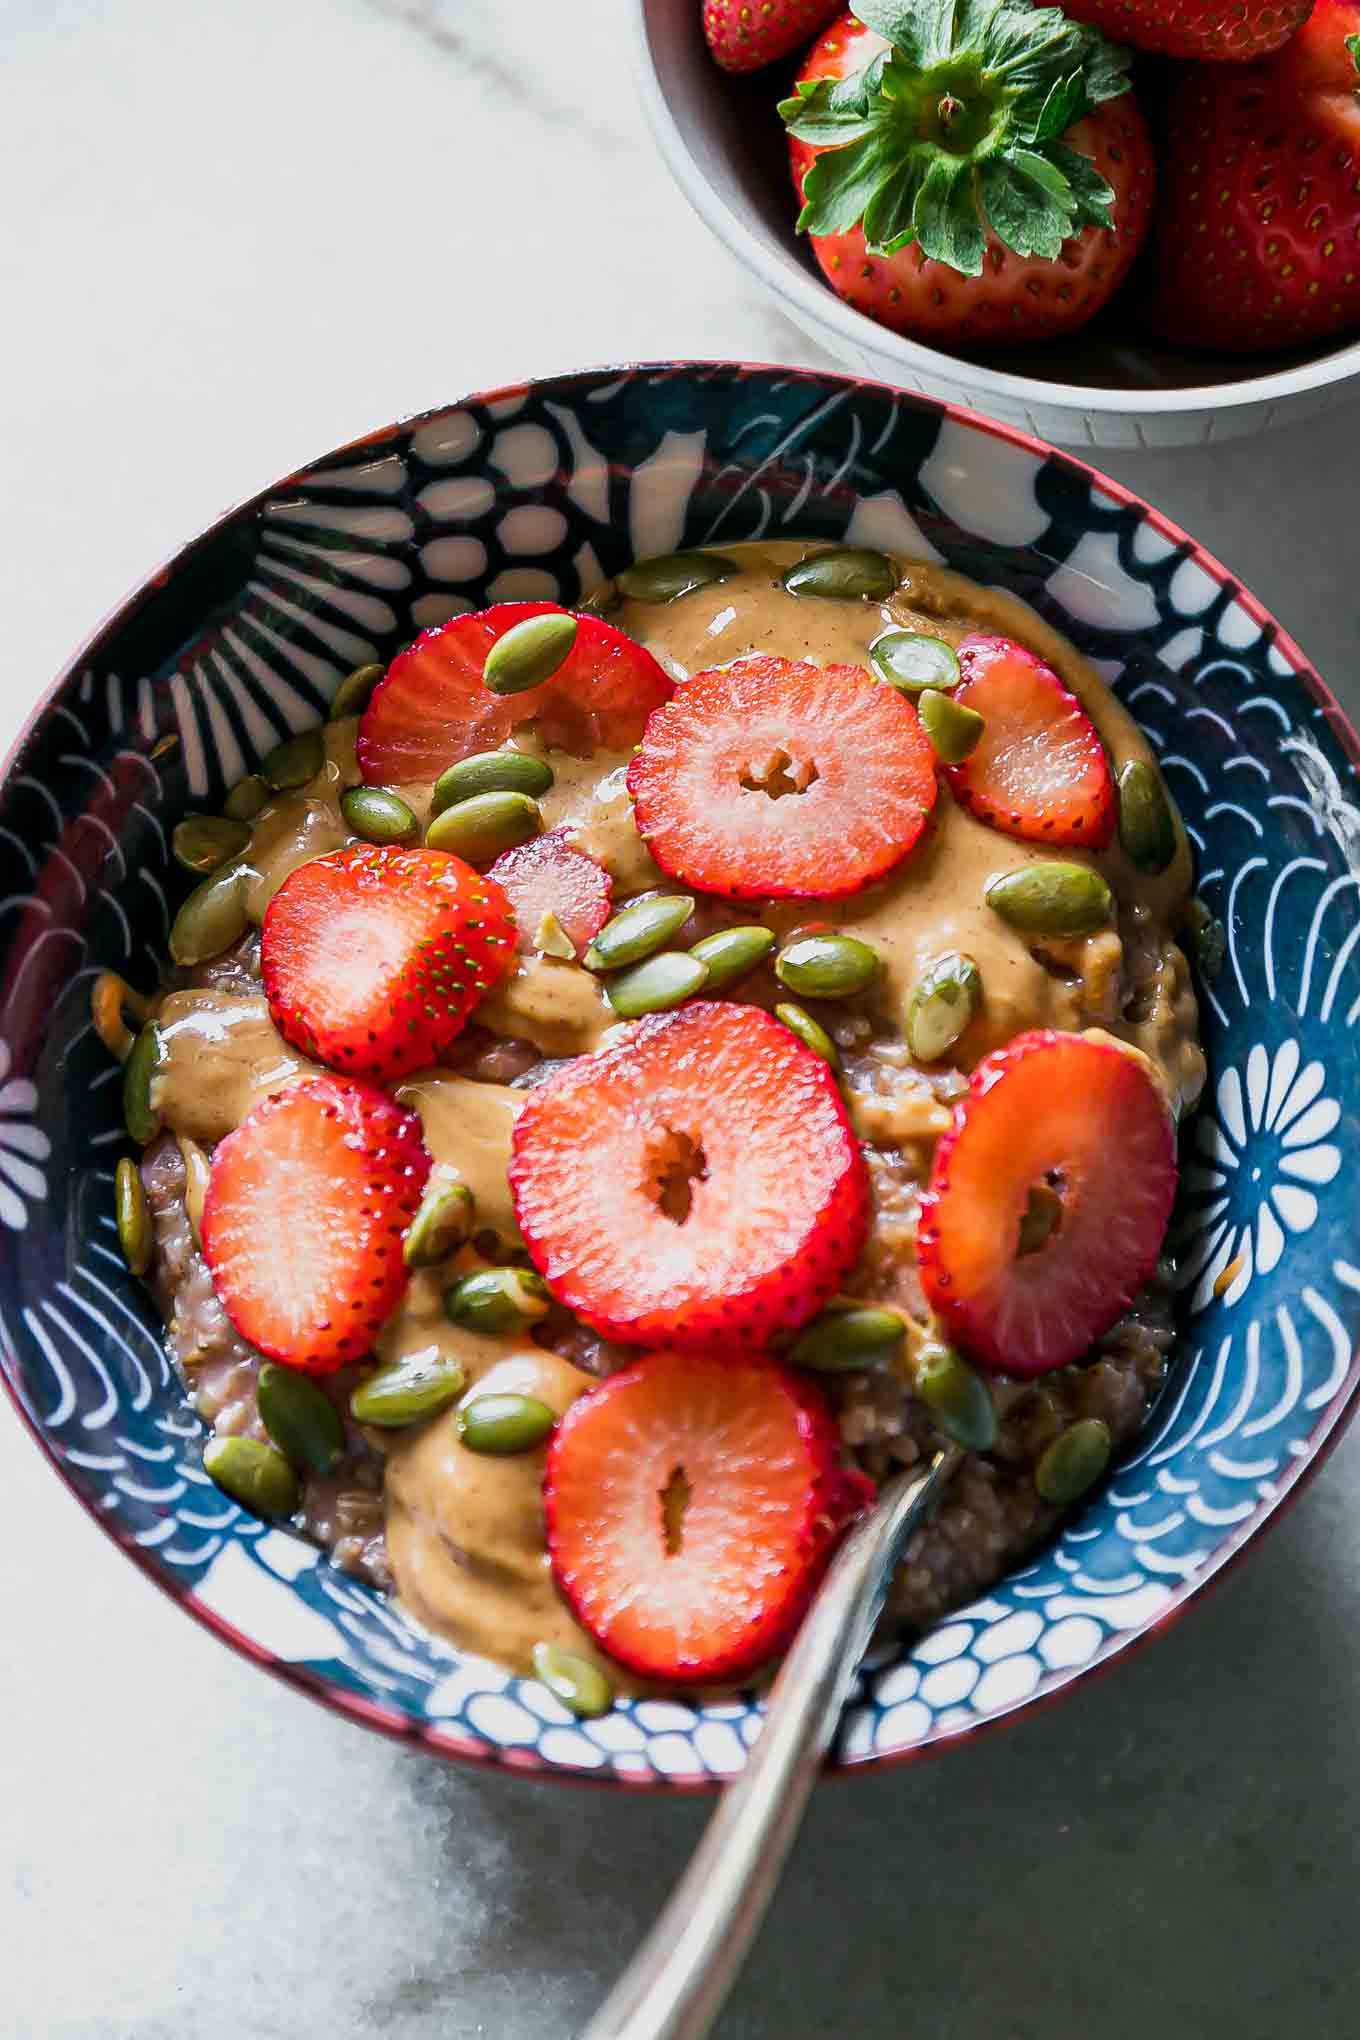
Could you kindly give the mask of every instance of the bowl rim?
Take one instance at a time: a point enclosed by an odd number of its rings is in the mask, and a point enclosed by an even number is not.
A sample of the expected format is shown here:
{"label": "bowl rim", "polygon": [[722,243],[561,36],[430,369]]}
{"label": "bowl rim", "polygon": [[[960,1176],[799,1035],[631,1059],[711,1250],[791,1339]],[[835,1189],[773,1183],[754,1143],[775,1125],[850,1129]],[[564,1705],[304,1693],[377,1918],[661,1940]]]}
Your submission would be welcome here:
{"label": "bowl rim", "polygon": [[[841,371],[715,358],[674,358],[554,371],[421,409],[327,449],[227,507],[138,581],[84,638],[41,692],[0,763],[0,784],[7,780],[30,738],[61,694],[102,645],[195,549],[325,463],[382,445],[470,402],[488,406],[510,402],[533,388],[569,386],[582,380],[729,370],[877,390],[978,433],[1067,466],[1085,477],[1090,486],[1140,515],[1234,596],[1256,623],[1274,630],[1276,642],[1321,710],[1351,762],[1360,772],[1360,735],[1296,641],[1222,563],[1165,514],[1078,455],[962,405]],[[74,1501],[155,1587],[218,1639],[278,1679],[344,1718],[444,1757],[581,1787],[697,1795],[718,1790],[726,1780],[711,1773],[588,1772],[548,1762],[533,1749],[493,1745],[340,1688],[327,1676],[282,1659],[205,1603],[193,1589],[177,1587],[76,1485],[49,1437],[22,1401],[8,1368],[0,1367],[0,1382],[21,1423]],[[822,1777],[845,1779],[923,1760],[1007,1725],[1019,1714],[1062,1701],[1081,1684],[1165,1632],[1279,1520],[1326,1460],[1360,1404],[1360,1345],[1352,1351],[1346,1375],[1283,1481],[1194,1574],[1181,1581],[1167,1606],[1132,1629],[1112,1634],[1090,1660],[1058,1672],[1040,1690],[976,1722],[953,1726],[916,1745],[825,1764]]]}
{"label": "bowl rim", "polygon": [[1041,404],[1075,413],[1116,412],[1134,419],[1225,410],[1281,401],[1360,376],[1360,333],[1327,355],[1291,367],[1223,383],[1206,383],[1152,390],[1052,381],[972,362],[900,335],[846,304],[824,281],[805,272],[786,252],[775,253],[763,237],[747,227],[718,192],[699,163],[663,91],[653,51],[646,0],[632,0],[629,10],[635,74],[653,135],[681,192],[717,239],[777,297],[796,307],[798,318],[861,350],[870,348],[899,361],[903,370],[968,387],[980,404],[989,395],[1016,405]]}

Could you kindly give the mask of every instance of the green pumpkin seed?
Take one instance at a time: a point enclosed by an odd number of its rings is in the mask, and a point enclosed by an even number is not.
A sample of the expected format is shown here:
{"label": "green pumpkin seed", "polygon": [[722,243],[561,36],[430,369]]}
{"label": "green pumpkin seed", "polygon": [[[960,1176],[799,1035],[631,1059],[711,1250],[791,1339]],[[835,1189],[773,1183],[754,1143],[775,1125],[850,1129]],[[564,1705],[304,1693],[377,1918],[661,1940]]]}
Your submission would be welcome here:
{"label": "green pumpkin seed", "polygon": [[901,1314],[874,1306],[826,1311],[808,1325],[790,1350],[789,1358],[797,1365],[819,1371],[835,1372],[869,1368],[891,1361],[902,1348],[906,1327]]}
{"label": "green pumpkin seed", "polygon": [[706,990],[721,990],[743,978],[753,969],[768,958],[775,945],[775,938],[771,931],[759,925],[742,925],[721,930],[692,945],[689,954],[703,963],[707,970]]}
{"label": "green pumpkin seed", "polygon": [[248,925],[243,874],[240,868],[228,868],[198,885],[183,902],[171,927],[168,945],[173,960],[182,967],[192,967],[219,956],[243,937]]}
{"label": "green pumpkin seed", "polygon": [[315,1382],[296,1369],[266,1361],[257,1375],[256,1396],[260,1418],[269,1436],[295,1468],[324,1475],[332,1471],[343,1456],[346,1445],[343,1421],[329,1397]]}
{"label": "green pumpkin seed", "polygon": [[324,744],[320,729],[312,728],[299,733],[275,746],[260,762],[259,772],[270,787],[277,791],[292,789],[305,785],[321,771],[324,761]]}
{"label": "green pumpkin seed", "polygon": [[1212,982],[1221,972],[1227,954],[1227,934],[1224,924],[1212,914],[1204,902],[1196,896],[1187,901],[1181,915],[1180,931],[1183,943],[1203,978]]}
{"label": "green pumpkin seed", "polygon": [[1111,921],[1114,911],[1113,895],[1103,878],[1088,866],[1058,862],[1045,862],[1023,867],[992,881],[985,890],[985,902],[1010,924],[1025,933],[1070,936],[1089,933]]}
{"label": "green pumpkin seed", "polygon": [[488,862],[504,852],[535,837],[542,832],[543,818],[537,803],[525,794],[503,790],[474,795],[442,811],[429,825],[425,838],[427,846],[455,854],[474,864]]}
{"label": "green pumpkin seed", "polygon": [[223,802],[223,814],[233,821],[249,822],[253,820],[269,802],[271,796],[270,789],[263,778],[256,774],[239,780],[228,792]]}
{"label": "green pumpkin seed", "polygon": [[677,1006],[702,988],[707,982],[707,969],[703,962],[692,954],[669,951],[651,957],[630,967],[611,980],[607,987],[607,998],[614,1012],[624,1019],[632,1019]]}
{"label": "green pumpkin seed", "polygon": [[953,765],[963,762],[976,747],[985,727],[985,720],[980,714],[942,692],[929,688],[918,696],[917,706],[920,720],[933,749],[943,763]]}
{"label": "green pumpkin seed", "polygon": [[579,627],[577,617],[562,609],[531,616],[509,630],[495,642],[486,656],[482,676],[485,687],[499,696],[515,695],[546,682],[562,666],[575,645]]}
{"label": "green pumpkin seed", "polygon": [[803,997],[826,999],[849,997],[866,989],[878,974],[881,962],[875,949],[856,937],[834,934],[813,934],[796,939],[781,951],[774,968],[781,985]]}
{"label": "green pumpkin seed", "polygon": [[557,1421],[554,1410],[536,1398],[522,1394],[489,1392],[473,1398],[460,1407],[457,1414],[458,1433],[464,1446],[474,1452],[495,1455],[510,1455],[533,1449],[545,1440]]}
{"label": "green pumpkin seed", "polygon": [[263,1517],[282,1517],[290,1515],[298,1504],[298,1481],[286,1457],[274,1446],[246,1436],[213,1437],[204,1448],[203,1468],[218,1487],[246,1510]]}
{"label": "green pumpkin seed", "polygon": [[418,818],[405,800],[389,789],[357,785],[345,791],[340,800],[341,812],[350,829],[366,841],[377,844],[398,844],[411,841],[419,832]]}
{"label": "green pumpkin seed", "polygon": [[419,1209],[405,1237],[402,1256],[407,1267],[425,1267],[435,1265],[468,1240],[475,1225],[475,1202],[472,1191],[445,1165],[437,1165],[432,1171]]}
{"label": "green pumpkin seed", "polygon": [[1176,831],[1169,801],[1159,772],[1155,766],[1141,759],[1126,764],[1118,774],[1119,808],[1119,838],[1126,855],[1140,870],[1159,874],[1170,865],[1176,853]]}
{"label": "green pumpkin seed", "polygon": [[938,957],[916,983],[907,1009],[906,1038],[914,1060],[927,1063],[936,1061],[955,1045],[977,1013],[981,1001],[982,983],[978,966],[972,958],[960,952],[950,952]]}
{"label": "green pumpkin seed", "polygon": [[695,901],[689,896],[658,895],[637,901],[625,907],[602,927],[586,952],[583,961],[588,968],[598,971],[610,970],[640,961],[654,953],[682,927],[693,911]]}
{"label": "green pumpkin seed", "polygon": [[164,1054],[163,1040],[159,1028],[153,1023],[147,1023],[138,1034],[123,1066],[122,1100],[125,1123],[130,1137],[144,1147],[155,1139],[162,1126],[161,1114],[152,1107],[150,1095],[152,1082]]}
{"label": "green pumpkin seed", "polygon": [[950,1346],[931,1341],[922,1348],[915,1366],[915,1386],[918,1397],[924,1402],[937,1428],[953,1441],[971,1451],[986,1452],[995,1444],[997,1429],[996,1409],[990,1390],[976,1371]]}
{"label": "green pumpkin seed", "polygon": [[189,815],[174,828],[171,847],[177,860],[185,869],[200,875],[209,874],[245,850],[250,843],[251,831],[245,823],[231,818],[206,815]]}
{"label": "green pumpkin seed", "polygon": [[629,599],[644,602],[667,603],[680,599],[704,587],[718,584],[738,572],[737,562],[720,554],[698,550],[683,550],[635,563],[617,576],[617,588]]}
{"label": "green pumpkin seed", "polygon": [[332,722],[360,715],[364,712],[375,689],[385,670],[381,663],[371,663],[357,667],[341,681],[332,700],[329,717]]}
{"label": "green pumpkin seed", "polygon": [[872,598],[882,600],[891,595],[898,585],[898,570],[887,556],[875,550],[850,547],[833,547],[814,554],[787,570],[781,579],[784,589],[795,596],[840,599]]}
{"label": "green pumpkin seed", "polygon": [[151,1264],[154,1248],[154,1225],[138,1165],[128,1156],[118,1161],[115,1174],[115,1212],[119,1244],[130,1272],[136,1276],[144,1276]]}
{"label": "green pumpkin seed", "polygon": [[379,1428],[402,1428],[428,1419],[455,1401],[465,1388],[465,1372],[457,1360],[442,1356],[432,1347],[381,1366],[351,1394],[350,1409],[355,1421]]}
{"label": "green pumpkin seed", "polygon": [[613,1690],[603,1672],[589,1661],[550,1643],[540,1642],[533,1647],[532,1660],[535,1675],[561,1703],[579,1718],[590,1719],[608,1713],[613,1704]]}
{"label": "green pumpkin seed", "polygon": [[1064,1506],[1074,1502],[1091,1489],[1105,1472],[1111,1456],[1112,1440],[1108,1425],[1100,1419],[1083,1419],[1071,1425],[1054,1439],[1041,1456],[1034,1469],[1034,1485],[1041,1498],[1054,1505]]}
{"label": "green pumpkin seed", "polygon": [[431,814],[436,817],[455,804],[486,793],[515,792],[537,798],[546,793],[554,783],[554,773],[544,761],[526,752],[508,749],[475,755],[459,761],[444,772],[436,782],[432,793]]}
{"label": "green pumpkin seed", "polygon": [[870,646],[870,660],[880,677],[903,693],[918,694],[925,690],[947,691],[958,685],[962,673],[953,647],[941,639],[915,632],[891,630],[880,635]]}
{"label": "green pumpkin seed", "polygon": [[774,1015],[804,1046],[834,1069],[839,1069],[839,1055],[831,1038],[818,1022],[800,1006],[790,1001],[775,1005]]}
{"label": "green pumpkin seed", "polygon": [[532,1270],[509,1267],[477,1271],[461,1278],[445,1292],[444,1308],[451,1321],[481,1334],[494,1335],[517,1332],[546,1315],[551,1303],[550,1293],[539,1275]]}

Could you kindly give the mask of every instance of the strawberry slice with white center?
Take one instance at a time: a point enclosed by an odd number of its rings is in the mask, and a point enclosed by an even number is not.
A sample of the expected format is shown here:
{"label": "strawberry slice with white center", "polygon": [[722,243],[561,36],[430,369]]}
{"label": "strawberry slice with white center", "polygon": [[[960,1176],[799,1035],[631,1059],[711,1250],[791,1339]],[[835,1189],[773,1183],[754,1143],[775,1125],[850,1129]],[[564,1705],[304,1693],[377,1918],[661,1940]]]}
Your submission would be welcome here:
{"label": "strawberry slice with white center", "polygon": [[403,1235],[416,1214],[431,1164],[419,1120],[370,1084],[324,1075],[295,1084],[257,1104],[214,1151],[201,1224],[202,1249],[219,1299],[239,1334],[263,1354],[305,1372],[324,1375],[365,1354],[399,1301],[408,1276],[402,1258]]}
{"label": "strawberry slice with white center", "polygon": [[765,1011],[737,1003],[696,1001],[640,1021],[614,1046],[577,1059],[529,1092],[515,1125],[509,1178],[518,1222],[534,1263],[557,1298],[602,1335],[628,1343],[701,1345],[712,1338],[754,1347],[804,1323],[835,1293],[863,1246],[870,1211],[865,1163],[829,1067]]}
{"label": "strawberry slice with white center", "polygon": [[1020,1035],[980,1062],[937,1150],[919,1221],[917,1249],[924,1293],[953,1336],[987,1369],[1028,1378],[1075,1361],[1123,1314],[1155,1269],[1174,1201],[1177,1179],[1174,1128],[1165,1098],[1144,1061],[1107,1039],[1038,1030]]}
{"label": "strawberry slice with white center", "polygon": [[375,690],[360,725],[356,751],[365,783],[381,785],[429,783],[458,760],[501,747],[516,729],[531,722],[543,743],[585,758],[600,749],[620,751],[636,744],[651,710],[670,697],[674,684],[655,659],[631,638],[596,616],[578,614],[576,641],[561,666],[542,683],[519,693],[497,694],[486,688],[482,677],[487,654],[502,635],[533,616],[568,613],[552,602],[507,602],[457,617],[425,632],[395,658]]}
{"label": "strawberry slice with white center", "polygon": [[571,844],[566,828],[554,830],[501,854],[490,867],[488,876],[501,886],[514,911],[517,927],[517,949],[522,953],[562,953],[555,945],[559,932],[579,958],[609,917],[612,886],[610,874],[597,861]]}
{"label": "strawberry slice with white center", "polygon": [[549,1549],[555,1580],[582,1624],[609,1654],[647,1678],[669,1681],[735,1680],[753,1671],[788,1642],[848,1521],[873,1498],[871,1483],[839,1466],[840,1435],[817,1388],[769,1357],[661,1351],[641,1359],[571,1405],[549,1445],[544,1487]]}
{"label": "strawberry slice with white center", "polygon": [[735,897],[835,897],[853,893],[894,868],[918,840],[937,796],[933,753],[909,701],[855,665],[818,666],[763,654],[695,675],[652,715],[627,776],[637,827],[657,863],[669,876],[706,892]]}
{"label": "strawberry slice with white center", "polygon": [[1113,841],[1117,818],[1117,795],[1100,735],[1077,699],[1044,661],[1011,639],[977,634],[965,638],[957,649],[963,679],[951,698],[984,717],[984,730],[966,761],[945,769],[954,796],[977,817],[1003,833],[1036,843],[1104,849]]}
{"label": "strawberry slice with white center", "polygon": [[461,1031],[472,1010],[512,965],[516,920],[500,885],[451,853],[360,844],[307,861],[287,878],[267,908],[260,944],[264,990],[277,1028],[309,1057],[387,1083],[438,1060]]}

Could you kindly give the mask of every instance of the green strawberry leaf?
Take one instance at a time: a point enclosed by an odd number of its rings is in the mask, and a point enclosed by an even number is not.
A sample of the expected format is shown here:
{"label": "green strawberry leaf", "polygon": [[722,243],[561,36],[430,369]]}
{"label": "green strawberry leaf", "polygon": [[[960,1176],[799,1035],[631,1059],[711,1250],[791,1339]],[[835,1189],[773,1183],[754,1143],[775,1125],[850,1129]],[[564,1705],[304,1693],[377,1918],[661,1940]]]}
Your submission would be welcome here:
{"label": "green strawberry leaf", "polygon": [[823,151],[812,165],[804,182],[804,205],[798,221],[798,230],[815,232],[820,235],[842,233],[859,224],[885,179],[900,167],[887,150],[882,136],[873,132],[841,149]]}
{"label": "green strawberry leaf", "polygon": [[1090,225],[1108,229],[1113,225],[1110,209],[1115,199],[1114,191],[1096,169],[1091,159],[1063,144],[1055,142],[1049,144],[1045,152],[1048,158],[1066,178],[1076,203],[1076,223],[1078,227]]}
{"label": "green strawberry leaf", "polygon": [[1040,143],[1060,136],[1088,111],[1086,90],[1080,72],[1074,72],[1052,86],[1036,121],[1025,132],[1025,139],[1032,143]]}
{"label": "green strawberry leaf", "polygon": [[865,210],[861,224],[869,253],[886,255],[896,252],[916,238],[915,208],[922,181],[922,167],[912,160],[883,183]]}
{"label": "green strawberry leaf", "polygon": [[1360,70],[1360,32],[1355,35],[1344,38],[1344,45],[1350,53],[1356,64],[1358,73]]}
{"label": "green strawberry leaf", "polygon": [[923,252],[931,258],[945,263],[965,275],[981,274],[986,241],[972,188],[973,172],[970,164],[941,154],[931,166],[921,186],[915,213],[917,235]]}

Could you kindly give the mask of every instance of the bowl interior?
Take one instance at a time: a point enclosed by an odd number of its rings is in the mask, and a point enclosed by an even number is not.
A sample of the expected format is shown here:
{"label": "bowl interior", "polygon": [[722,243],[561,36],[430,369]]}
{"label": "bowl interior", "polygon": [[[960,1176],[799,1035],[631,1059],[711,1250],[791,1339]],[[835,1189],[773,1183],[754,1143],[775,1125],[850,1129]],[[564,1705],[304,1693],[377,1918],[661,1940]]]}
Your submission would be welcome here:
{"label": "bowl interior", "polygon": [[1213,1080],[1186,1142],[1179,1347],[1168,1386],[1135,1452],[1046,1552],[984,1599],[918,1640],[880,1648],[863,1673],[840,1740],[841,1762],[911,1756],[1056,1690],[1162,1622],[1264,1523],[1348,1411],[1355,1383],[1360,1261],[1340,1160],[1360,1121],[1360,977],[1354,739],[1293,646],[1249,595],[1178,531],[1077,462],[933,403],[833,377],[723,364],[582,373],[470,401],[345,449],[232,513],[145,585],[82,652],[39,712],[0,787],[0,969],[0,1351],[9,1388],[65,1479],[110,1534],[190,1610],[286,1677],[362,1718],[458,1755],[644,1783],[696,1783],[736,1768],[760,1718],[756,1703],[639,1702],[578,1726],[543,1688],[438,1644],[295,1536],[242,1515],[201,1473],[201,1429],[170,1370],[149,1302],[120,1262],[110,1208],[113,1165],[125,1147],[118,1078],[89,1023],[90,981],[104,967],[150,986],[184,882],[167,857],[168,832],[184,810],[211,807],[280,735],[318,719],[342,675],[458,609],[513,595],[570,598],[635,555],[780,533],[877,544],[928,557],[1021,595],[1092,657],[1149,732],[1199,851],[1202,893],[1228,925],[1228,956],[1202,1007]]}
{"label": "bowl interior", "polygon": [[[900,355],[903,370],[936,352],[895,336],[836,299],[804,239],[794,232],[796,208],[776,101],[792,90],[793,65],[735,78],[717,71],[704,41],[700,11],[683,0],[640,0],[646,46],[676,139],[739,231],[754,237],[778,275],[778,288],[812,300],[824,321],[860,337],[881,359]],[[1100,394],[1214,391],[1332,361],[1360,366],[1360,349],[1353,340],[1335,339],[1289,350],[1245,357],[1177,349],[1140,333],[1127,289],[1090,326],[1068,339],[946,357],[982,369]]]}

